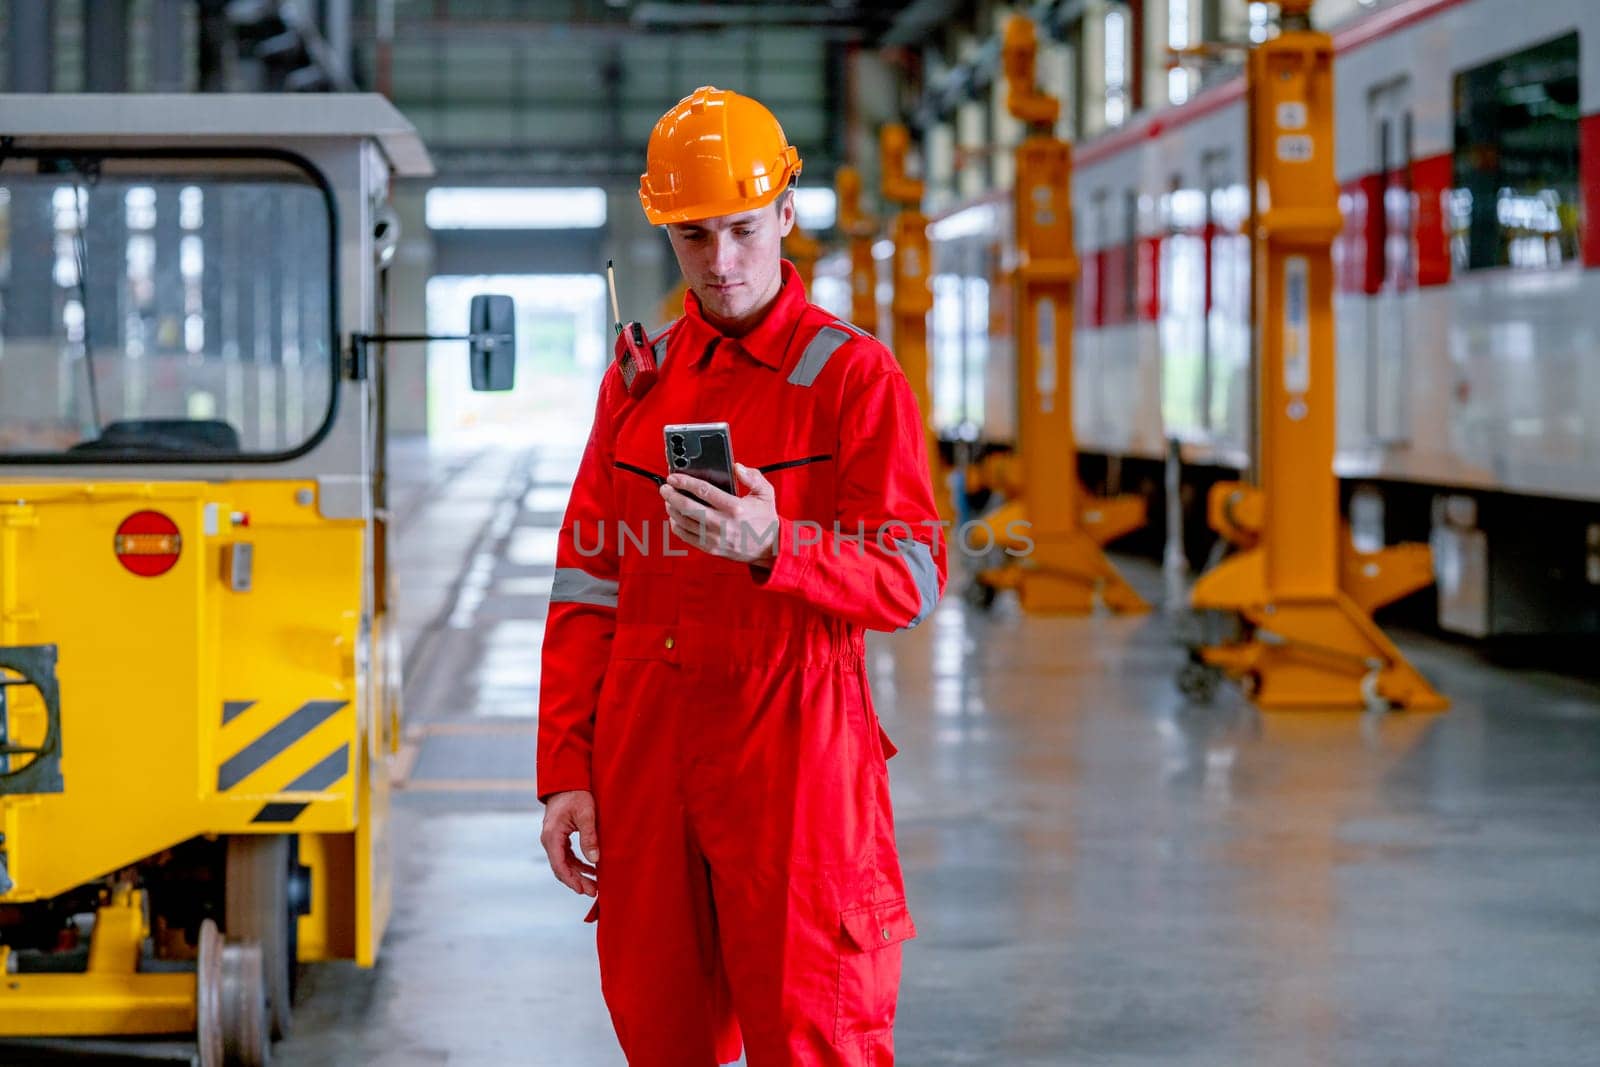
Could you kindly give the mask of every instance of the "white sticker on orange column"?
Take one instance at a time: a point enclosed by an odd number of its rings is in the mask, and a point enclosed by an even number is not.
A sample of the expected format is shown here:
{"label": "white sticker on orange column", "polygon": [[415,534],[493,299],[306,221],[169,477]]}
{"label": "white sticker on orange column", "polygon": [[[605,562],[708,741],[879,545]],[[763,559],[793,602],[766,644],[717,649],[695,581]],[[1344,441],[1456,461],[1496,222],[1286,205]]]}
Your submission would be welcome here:
{"label": "white sticker on orange column", "polygon": [[1309,162],[1314,157],[1314,143],[1311,136],[1302,134],[1282,134],[1277,137],[1276,142],[1277,159],[1282,162],[1295,163]]}
{"label": "white sticker on orange column", "polygon": [[1058,376],[1056,337],[1056,318],[1054,300],[1046,297],[1039,300],[1036,307],[1035,347],[1036,351],[1036,387],[1042,412],[1053,412]]}
{"label": "white sticker on orange column", "polygon": [[1303,394],[1309,391],[1310,381],[1308,259],[1303,256],[1290,256],[1285,259],[1283,297],[1284,304],[1283,343],[1283,387],[1286,393]]}

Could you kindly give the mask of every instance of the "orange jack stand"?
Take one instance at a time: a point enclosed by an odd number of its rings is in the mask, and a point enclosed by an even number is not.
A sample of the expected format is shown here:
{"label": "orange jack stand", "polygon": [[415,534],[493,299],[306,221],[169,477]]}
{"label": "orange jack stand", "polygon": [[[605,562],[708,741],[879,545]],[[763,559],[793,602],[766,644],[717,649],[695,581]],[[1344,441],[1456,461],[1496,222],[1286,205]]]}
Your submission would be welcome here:
{"label": "orange jack stand", "polygon": [[813,284],[816,264],[823,254],[824,249],[820,242],[802,230],[797,223],[783,242],[783,252],[793,263],[800,278],[809,294]]}
{"label": "orange jack stand", "polygon": [[1267,194],[1252,205],[1257,352],[1259,490],[1236,485],[1216,486],[1207,504],[1212,526],[1245,548],[1201,577],[1191,592],[1195,611],[1228,613],[1243,622],[1240,639],[1198,648],[1200,661],[1244,683],[1258,704],[1267,709],[1401,707],[1432,711],[1448,705],[1371,620],[1370,609],[1420,586],[1429,567],[1425,546],[1402,546],[1367,555],[1355,553],[1339,520],[1334,470],[1335,402],[1331,244],[1341,225],[1333,167],[1332,45],[1329,36],[1309,30],[1309,0],[1285,0],[1283,33],[1251,51],[1247,70],[1253,195]]}
{"label": "orange jack stand", "polygon": [[861,206],[862,180],[858,169],[847,165],[839,168],[836,174],[837,228],[847,239],[850,264],[851,322],[873,334],[879,333],[876,291],[876,265],[872,255],[872,246],[877,227],[877,220],[864,212]]}
{"label": "orange jack stand", "polygon": [[951,521],[955,510],[946,487],[950,479],[939,454],[937,435],[933,427],[933,401],[926,319],[934,304],[929,280],[931,252],[927,231],[928,220],[920,210],[924,184],[908,175],[906,161],[910,145],[909,131],[901,124],[887,124],[880,129],[881,189],[885,202],[901,207],[890,222],[890,239],[893,245],[892,345],[916,398],[923,420],[929,465],[935,484],[935,500],[941,520]]}
{"label": "orange jack stand", "polygon": [[1070,146],[1050,134],[1060,103],[1035,89],[1036,34],[1031,19],[1014,15],[1006,23],[1002,56],[1009,87],[1007,103],[1012,114],[1030,124],[1032,131],[1017,149],[1014,206],[1018,260],[1013,276],[1016,287],[1016,326],[1021,496],[988,519],[996,534],[1025,529],[1026,538],[1006,538],[1007,548],[1020,541],[1019,554],[1003,567],[981,573],[978,581],[993,588],[1017,588],[1023,609],[1031,613],[1086,614],[1099,605],[1121,612],[1148,611],[1148,605],[1127,583],[1101,550],[1104,543],[1145,525],[1145,500],[1134,495],[1102,500],[1088,497],[1078,482],[1071,393],[1074,285],[1079,267],[1074,248],[1070,197],[1072,166]]}

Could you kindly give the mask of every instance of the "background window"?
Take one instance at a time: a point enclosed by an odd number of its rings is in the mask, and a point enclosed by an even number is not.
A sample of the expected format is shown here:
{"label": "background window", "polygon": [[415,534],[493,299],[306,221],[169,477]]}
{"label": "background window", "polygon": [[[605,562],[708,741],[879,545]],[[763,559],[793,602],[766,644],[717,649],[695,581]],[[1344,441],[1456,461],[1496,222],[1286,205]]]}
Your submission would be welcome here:
{"label": "background window", "polygon": [[1454,190],[1451,197],[1452,254],[1457,267],[1469,270],[1505,266],[1541,268],[1577,261],[1579,232],[1579,43],[1574,33],[1457,74],[1455,84]]}

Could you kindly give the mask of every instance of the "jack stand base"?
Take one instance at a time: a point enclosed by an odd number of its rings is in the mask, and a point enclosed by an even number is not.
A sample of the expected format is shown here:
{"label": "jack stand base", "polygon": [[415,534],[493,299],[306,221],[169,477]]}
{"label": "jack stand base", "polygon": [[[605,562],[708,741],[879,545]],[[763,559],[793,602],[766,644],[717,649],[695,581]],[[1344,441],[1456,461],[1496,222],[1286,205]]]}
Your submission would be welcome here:
{"label": "jack stand base", "polygon": [[1243,640],[1198,648],[1201,661],[1244,683],[1256,703],[1264,709],[1367,709],[1391,707],[1422,711],[1445,710],[1449,703],[1417,672],[1350,595],[1336,591],[1325,597],[1266,597],[1264,558],[1258,549],[1229,558],[1195,583],[1191,601],[1193,609],[1235,612],[1248,626]]}
{"label": "jack stand base", "polygon": [[1029,555],[1001,567],[979,572],[978,582],[995,589],[1016,588],[1023,609],[1030,614],[1090,614],[1101,607],[1117,613],[1135,613],[1147,611],[1151,608],[1133,589],[1106,557],[1095,540],[1080,530],[1061,541],[1037,544]]}
{"label": "jack stand base", "polygon": [[1130,493],[1118,496],[1102,498],[1085,497],[1080,511],[1080,522],[1084,530],[1096,544],[1101,546],[1145,526],[1147,521],[1147,504],[1145,498]]}
{"label": "jack stand base", "polygon": [[1340,577],[1340,587],[1363,612],[1369,614],[1418,590],[1434,583],[1431,548],[1424,543],[1405,543],[1388,546],[1371,553],[1357,552],[1346,533],[1343,542]]}
{"label": "jack stand base", "polygon": [[1146,524],[1146,501],[1135,494],[1097,499],[1084,494],[1078,518],[1080,528],[1048,539],[1033,536],[1025,500],[1011,500],[984,518],[996,545],[1015,555],[1004,565],[979,571],[976,584],[989,590],[1016,589],[1024,611],[1033,614],[1090,614],[1101,607],[1120,614],[1150,611],[1150,605],[1136,593],[1101,550],[1103,545]]}

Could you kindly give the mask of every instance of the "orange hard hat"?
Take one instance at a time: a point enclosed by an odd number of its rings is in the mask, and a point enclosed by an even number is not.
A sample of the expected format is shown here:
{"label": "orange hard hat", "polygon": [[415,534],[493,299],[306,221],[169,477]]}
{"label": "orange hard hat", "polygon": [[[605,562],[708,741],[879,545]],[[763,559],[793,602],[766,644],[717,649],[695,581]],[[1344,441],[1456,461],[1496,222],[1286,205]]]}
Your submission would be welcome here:
{"label": "orange hard hat", "polygon": [[756,100],[731,91],[702,86],[674,106],[655,125],[648,144],[646,173],[641,176],[639,196],[649,223],[655,225],[694,221],[751,210],[771,203],[801,171],[801,160],[772,113]]}

